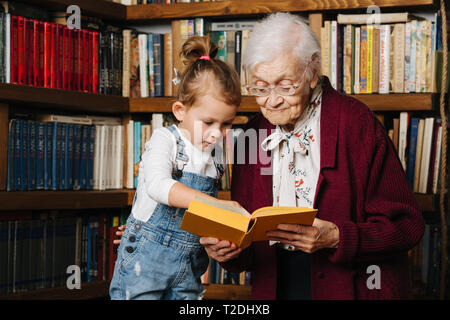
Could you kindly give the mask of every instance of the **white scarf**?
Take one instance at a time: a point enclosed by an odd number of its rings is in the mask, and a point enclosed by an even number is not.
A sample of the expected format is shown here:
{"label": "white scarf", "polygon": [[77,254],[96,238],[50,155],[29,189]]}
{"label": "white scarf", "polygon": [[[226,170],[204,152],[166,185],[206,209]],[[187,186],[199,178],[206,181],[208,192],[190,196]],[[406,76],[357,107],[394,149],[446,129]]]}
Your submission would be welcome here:
{"label": "white scarf", "polygon": [[310,100],[310,104],[297,121],[293,131],[286,133],[280,126],[276,126],[275,132],[266,138],[261,144],[262,149],[266,151],[272,151],[273,179],[273,206],[289,206],[293,207],[300,206],[313,207],[314,196],[320,168],[320,144],[319,140],[320,128],[320,115],[322,91],[320,81],[314,90]]}

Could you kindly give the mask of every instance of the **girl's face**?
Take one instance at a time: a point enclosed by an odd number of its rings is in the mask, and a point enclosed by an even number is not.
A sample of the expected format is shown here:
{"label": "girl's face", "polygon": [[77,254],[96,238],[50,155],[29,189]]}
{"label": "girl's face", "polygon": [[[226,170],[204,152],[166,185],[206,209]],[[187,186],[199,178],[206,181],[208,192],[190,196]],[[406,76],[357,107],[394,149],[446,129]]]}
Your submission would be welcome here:
{"label": "girl's face", "polygon": [[216,91],[212,92],[210,90],[204,95],[200,96],[192,106],[187,107],[178,101],[173,104],[173,112],[175,116],[180,122],[179,128],[183,131],[185,137],[189,139],[194,146],[201,150],[208,150],[221,141],[222,137],[226,135],[226,130],[231,128],[238,106],[230,105],[219,99],[220,95]]}

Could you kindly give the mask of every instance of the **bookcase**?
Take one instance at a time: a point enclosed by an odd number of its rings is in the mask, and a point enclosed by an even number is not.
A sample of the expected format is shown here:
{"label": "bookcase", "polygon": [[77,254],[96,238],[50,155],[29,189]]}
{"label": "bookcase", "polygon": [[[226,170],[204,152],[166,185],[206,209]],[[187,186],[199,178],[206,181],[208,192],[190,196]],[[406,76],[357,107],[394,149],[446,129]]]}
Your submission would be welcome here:
{"label": "bookcase", "polygon": [[[9,114],[12,106],[25,105],[29,108],[39,110],[43,108],[69,114],[85,112],[123,117],[124,121],[130,117],[154,113],[170,113],[173,97],[129,98],[12,84],[0,83],[0,214],[23,210],[72,209],[86,209],[123,208],[131,206],[135,190],[126,189],[99,191],[22,191],[6,192]],[[388,0],[341,2],[303,0],[299,1],[231,0],[211,2],[133,5],[127,6],[110,1],[100,0],[95,1],[83,0],[22,0],[24,2],[54,10],[64,10],[70,5],[78,5],[84,14],[93,16],[125,26],[133,23],[150,24],[155,22],[200,17],[221,18],[260,17],[268,13],[280,11],[299,12],[308,14],[311,27],[319,35],[325,16],[334,16],[339,12],[363,12],[369,5],[376,5],[387,11],[404,11],[410,8],[424,8],[428,10],[437,10],[437,1],[429,0]],[[392,93],[390,94],[357,94],[353,96],[366,104],[375,112],[399,112],[403,111],[426,112],[437,112],[439,100],[439,93]],[[64,287],[31,291],[0,297],[7,299],[89,299],[107,297],[109,281],[95,281],[82,284],[82,290],[69,290]],[[244,286],[208,284],[205,299],[249,299],[251,286]],[[438,215],[439,194],[417,194],[416,198],[422,211],[428,214]],[[253,98],[244,96],[238,113],[254,113],[260,111]],[[218,196],[223,199],[230,199],[230,191],[221,191]]]}

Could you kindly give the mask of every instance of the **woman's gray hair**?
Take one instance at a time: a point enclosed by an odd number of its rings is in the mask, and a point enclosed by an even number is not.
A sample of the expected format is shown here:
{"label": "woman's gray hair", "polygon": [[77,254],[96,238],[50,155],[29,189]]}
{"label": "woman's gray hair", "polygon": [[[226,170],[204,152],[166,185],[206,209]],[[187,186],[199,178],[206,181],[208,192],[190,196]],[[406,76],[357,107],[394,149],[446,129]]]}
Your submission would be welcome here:
{"label": "woman's gray hair", "polygon": [[300,66],[305,67],[310,62],[310,67],[307,73],[307,78],[310,80],[315,71],[320,71],[320,43],[315,34],[302,17],[288,13],[283,13],[280,12],[271,14],[262,20],[254,29],[251,34],[244,51],[243,62],[243,66],[247,72],[251,72],[256,65],[274,60],[277,56],[292,52],[299,60]]}

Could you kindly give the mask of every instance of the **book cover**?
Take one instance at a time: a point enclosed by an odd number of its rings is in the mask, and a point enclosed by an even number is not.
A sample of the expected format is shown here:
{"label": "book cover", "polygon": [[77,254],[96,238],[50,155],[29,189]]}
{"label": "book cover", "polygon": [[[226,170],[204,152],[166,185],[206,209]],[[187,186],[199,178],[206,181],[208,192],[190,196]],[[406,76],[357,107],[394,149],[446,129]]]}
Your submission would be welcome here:
{"label": "book cover", "polygon": [[243,249],[247,247],[254,241],[263,241],[268,239],[265,233],[270,230],[275,230],[278,224],[282,223],[308,225],[312,224],[317,213],[317,209],[301,207],[264,207],[254,211],[249,217],[247,212],[243,209],[228,205],[224,205],[213,201],[198,198],[191,202],[183,217],[180,228],[187,231],[203,237],[212,237],[231,241]]}

